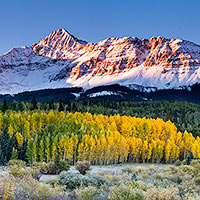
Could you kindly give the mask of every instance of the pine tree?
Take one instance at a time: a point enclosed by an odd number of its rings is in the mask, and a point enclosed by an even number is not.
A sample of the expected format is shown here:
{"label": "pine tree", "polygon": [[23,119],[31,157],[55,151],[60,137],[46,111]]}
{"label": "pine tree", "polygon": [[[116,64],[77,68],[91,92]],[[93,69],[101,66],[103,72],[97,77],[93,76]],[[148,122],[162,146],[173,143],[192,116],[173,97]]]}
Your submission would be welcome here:
{"label": "pine tree", "polygon": [[5,112],[8,108],[8,106],[6,98],[3,100],[2,111]]}
{"label": "pine tree", "polygon": [[54,104],[54,100],[52,99],[49,103],[49,110],[54,110],[55,108]]}
{"label": "pine tree", "polygon": [[12,153],[12,145],[11,140],[7,131],[8,130],[4,130],[2,134],[0,134],[0,164],[4,164],[8,162],[10,160]]}
{"label": "pine tree", "polygon": [[24,141],[20,149],[19,148],[18,158],[21,160],[27,161],[26,153],[27,149],[27,141]]}
{"label": "pine tree", "polygon": [[33,111],[34,109],[38,109],[37,102],[35,96],[33,96],[31,102]]}
{"label": "pine tree", "polygon": [[59,105],[58,111],[60,111],[58,112],[64,111],[64,107],[63,102],[60,98]]}

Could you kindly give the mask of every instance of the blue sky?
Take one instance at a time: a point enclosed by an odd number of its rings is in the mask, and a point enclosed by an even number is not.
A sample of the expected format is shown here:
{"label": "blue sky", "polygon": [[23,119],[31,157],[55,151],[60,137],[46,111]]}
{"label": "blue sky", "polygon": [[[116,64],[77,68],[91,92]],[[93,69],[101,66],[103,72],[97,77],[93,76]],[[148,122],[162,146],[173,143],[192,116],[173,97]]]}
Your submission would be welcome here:
{"label": "blue sky", "polygon": [[159,35],[170,38],[182,38],[200,44],[200,0],[194,0],[123,0],[2,0],[0,6],[1,6],[0,17],[0,54],[5,53],[13,47],[18,47],[31,44],[40,40],[53,31],[60,28],[64,28],[77,37],[88,41],[89,42],[95,42],[110,37],[116,37],[133,36],[141,38],[148,38]]}

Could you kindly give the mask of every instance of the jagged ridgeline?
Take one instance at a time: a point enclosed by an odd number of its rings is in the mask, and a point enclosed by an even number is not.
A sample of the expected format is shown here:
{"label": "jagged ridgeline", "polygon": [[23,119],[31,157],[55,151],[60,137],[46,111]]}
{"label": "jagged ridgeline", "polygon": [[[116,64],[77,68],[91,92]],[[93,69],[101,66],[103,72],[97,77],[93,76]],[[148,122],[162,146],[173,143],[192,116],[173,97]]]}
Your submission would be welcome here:
{"label": "jagged ridgeline", "polygon": [[43,161],[47,162],[52,159],[58,154],[64,160],[68,159],[71,164],[79,160],[88,160],[93,164],[109,164],[125,162],[155,162],[159,163],[166,162],[172,162],[178,159],[184,160],[192,151],[194,158],[200,158],[200,138],[198,137],[195,139],[192,134],[185,131],[184,133],[178,132],[174,124],[170,121],[164,122],[161,118],[153,119],[140,118],[116,115],[109,116],[78,112],[65,114],[64,112],[53,111],[45,112],[36,110],[32,111],[17,112],[9,111],[0,115],[0,128],[2,132],[1,136],[0,145],[1,149],[0,153],[1,162],[7,162],[11,157],[25,160],[31,163],[35,161]]}

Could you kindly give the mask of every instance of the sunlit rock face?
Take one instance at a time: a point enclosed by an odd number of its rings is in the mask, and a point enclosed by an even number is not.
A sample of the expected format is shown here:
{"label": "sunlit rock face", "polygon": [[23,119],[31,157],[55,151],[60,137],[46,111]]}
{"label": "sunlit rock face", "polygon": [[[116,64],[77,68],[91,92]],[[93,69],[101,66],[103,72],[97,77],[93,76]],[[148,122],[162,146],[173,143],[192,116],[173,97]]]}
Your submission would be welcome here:
{"label": "sunlit rock face", "polygon": [[154,37],[149,40],[132,37],[118,38],[108,38],[99,42],[94,44],[78,39],[69,33],[64,29],[60,29],[53,32],[37,43],[29,47],[14,48],[4,55],[0,56],[0,94],[10,93],[11,94],[26,91],[51,88],[72,87],[76,86],[85,88],[89,88],[101,85],[116,84],[124,85],[130,87],[137,85],[145,87],[153,87],[160,89],[179,88],[185,86],[189,86],[200,82],[200,46],[188,41],[177,39],[167,39],[163,37]]}

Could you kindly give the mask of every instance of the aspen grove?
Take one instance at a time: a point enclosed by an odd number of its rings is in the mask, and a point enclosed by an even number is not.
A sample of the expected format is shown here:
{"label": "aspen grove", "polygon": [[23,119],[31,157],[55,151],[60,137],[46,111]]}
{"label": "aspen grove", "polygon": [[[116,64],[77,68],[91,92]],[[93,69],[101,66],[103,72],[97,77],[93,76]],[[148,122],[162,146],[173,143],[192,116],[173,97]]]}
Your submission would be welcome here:
{"label": "aspen grove", "polygon": [[139,118],[127,116],[120,116],[119,114],[111,116],[77,112],[73,113],[67,112],[67,113],[55,111],[45,111],[35,110],[33,111],[25,111],[21,112],[9,111],[5,113],[0,113],[0,128],[2,138],[4,138],[4,146],[11,149],[3,156],[6,161],[12,158],[25,160],[31,163],[35,161],[42,162],[47,162],[54,159],[55,155],[59,154],[61,159],[67,160],[72,164],[79,160],[87,160],[92,164],[114,164],[126,162],[141,162],[164,163],[172,163],[178,159],[183,160],[192,152],[194,158],[200,158],[200,139],[197,135],[196,139],[192,134],[185,131],[183,133],[178,132],[174,124],[170,121],[165,122],[160,118],[155,119]]}

